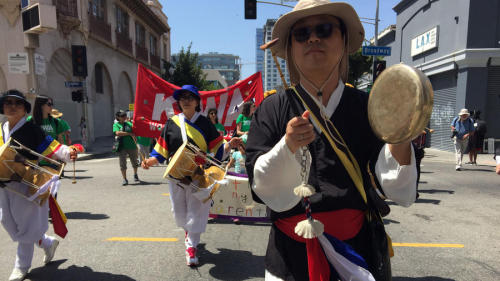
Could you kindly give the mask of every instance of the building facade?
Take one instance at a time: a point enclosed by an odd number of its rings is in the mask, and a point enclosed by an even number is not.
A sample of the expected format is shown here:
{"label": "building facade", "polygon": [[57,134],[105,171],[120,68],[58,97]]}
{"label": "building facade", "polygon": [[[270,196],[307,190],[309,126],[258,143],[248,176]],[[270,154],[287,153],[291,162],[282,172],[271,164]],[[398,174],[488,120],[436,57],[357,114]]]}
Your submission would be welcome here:
{"label": "building facade", "polygon": [[[38,3],[56,11],[53,16],[57,19],[56,28],[44,30],[41,34],[23,33],[23,23],[21,15],[20,1],[0,0],[0,91],[15,88],[26,93],[32,93],[29,98],[34,99],[35,94],[48,95],[54,99],[54,107],[64,113],[63,117],[70,125],[72,129],[71,137],[75,140],[82,140],[79,124],[83,117],[86,121],[87,144],[91,144],[96,138],[111,136],[115,112],[119,109],[128,109],[130,104],[134,103],[135,88],[138,62],[159,74],[161,73],[161,59],[170,60],[170,30],[167,19],[158,0],[145,1],[141,0],[52,0],[28,1],[30,7]],[[72,45],[82,45],[86,47],[87,77],[73,77],[72,60]],[[28,54],[29,73],[22,73],[11,67],[14,53]],[[85,93],[87,102],[79,103],[73,102],[70,93],[76,89],[80,89]],[[81,82],[82,87],[72,88],[66,82]]]}
{"label": "building facade", "polygon": [[388,66],[402,62],[420,69],[430,78],[434,91],[434,106],[429,126],[436,131],[431,136],[431,146],[443,150],[453,151],[450,124],[462,108],[481,111],[481,118],[487,122],[488,131],[486,137],[500,139],[500,78],[500,0],[479,1],[475,0],[402,0],[393,9],[397,14],[396,28],[379,36],[379,45],[392,46],[392,55],[385,58]]}
{"label": "building facade", "polygon": [[224,77],[228,86],[234,85],[238,81],[240,80],[240,58],[237,56],[229,54],[222,54],[215,52],[210,52],[207,54],[203,54],[199,55],[199,62],[201,65],[202,69],[211,69],[218,70],[220,74]]}
{"label": "building facade", "polygon": [[[283,84],[279,74],[278,68],[275,63],[270,49],[266,49],[264,53],[264,70],[262,74],[263,80],[264,91],[268,91],[283,86]],[[263,27],[264,33],[265,42],[271,41],[272,37],[272,30],[277,19],[268,19]],[[285,60],[277,57],[279,64],[284,76],[286,83],[290,86],[290,79]]]}
{"label": "building facade", "polygon": [[264,72],[264,61],[265,51],[260,49],[260,46],[264,44],[265,43],[264,36],[264,29],[262,28],[257,28],[256,31],[256,72],[261,72],[262,75]]}

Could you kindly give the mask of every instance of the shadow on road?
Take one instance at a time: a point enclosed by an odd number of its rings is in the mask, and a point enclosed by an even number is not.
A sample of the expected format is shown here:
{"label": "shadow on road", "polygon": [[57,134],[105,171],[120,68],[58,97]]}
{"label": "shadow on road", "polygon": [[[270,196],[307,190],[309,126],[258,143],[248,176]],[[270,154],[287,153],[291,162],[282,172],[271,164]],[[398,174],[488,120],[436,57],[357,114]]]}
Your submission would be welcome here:
{"label": "shadow on road", "polygon": [[234,221],[230,219],[213,218],[208,221],[208,224],[235,224],[239,225],[258,226],[270,226],[273,224],[269,221],[270,222],[262,221],[249,221],[241,220],[237,222],[234,222]]}
{"label": "shadow on road", "polygon": [[45,281],[51,281],[55,280],[62,281],[86,281],[91,280],[110,281],[114,280],[119,281],[134,281],[136,280],[124,275],[115,274],[104,272],[94,272],[90,267],[84,266],[80,267],[75,265],[71,265],[71,266],[65,269],[58,269],[58,267],[68,260],[66,259],[54,261],[43,267],[32,269],[27,276],[30,280]]}
{"label": "shadow on road", "polygon": [[422,171],[419,173],[424,174],[428,174],[433,173],[435,172],[429,171]]}
{"label": "shadow on road", "polygon": [[[75,176],[74,178],[75,180],[90,179],[95,177],[92,176]],[[66,179],[73,180],[73,176],[68,174],[67,172],[64,177]]]}
{"label": "shadow on road", "polygon": [[106,214],[94,214],[87,212],[67,212],[69,213],[65,213],[67,219],[77,219],[94,220],[98,220],[107,219],[110,217]]}
{"label": "shadow on road", "polygon": [[148,182],[140,180],[142,181],[138,182],[133,182],[128,184],[129,186],[133,186],[150,185],[159,185],[163,183],[161,182]]}
{"label": "shadow on road", "polygon": [[[441,201],[442,200],[428,199],[424,199],[420,198],[416,200],[415,203],[419,203],[430,204],[439,205]],[[392,201],[387,201],[386,203],[389,205],[394,205],[394,206],[398,205],[398,204]],[[420,189],[419,192],[421,192]]]}
{"label": "shadow on road", "polygon": [[392,280],[395,281],[455,281],[455,279],[444,278],[433,276],[429,276],[425,277],[393,277]]}
{"label": "shadow on road", "polygon": [[264,256],[254,256],[251,252],[247,251],[218,248],[219,253],[213,253],[205,249],[205,244],[199,244],[197,248],[199,253],[200,266],[207,264],[215,264],[209,271],[209,274],[214,278],[221,280],[235,280],[233,281],[246,280],[252,278],[264,278],[265,273],[264,270]]}
{"label": "shadow on road", "polygon": [[393,220],[384,218],[383,221],[384,225],[387,225],[392,223],[393,224],[400,224],[400,222],[398,221]]}
{"label": "shadow on road", "polygon": [[450,190],[445,190],[429,189],[428,190],[422,189],[424,190],[420,189],[419,188],[419,193],[429,193],[427,194],[443,193],[454,194],[455,192],[456,191]]}

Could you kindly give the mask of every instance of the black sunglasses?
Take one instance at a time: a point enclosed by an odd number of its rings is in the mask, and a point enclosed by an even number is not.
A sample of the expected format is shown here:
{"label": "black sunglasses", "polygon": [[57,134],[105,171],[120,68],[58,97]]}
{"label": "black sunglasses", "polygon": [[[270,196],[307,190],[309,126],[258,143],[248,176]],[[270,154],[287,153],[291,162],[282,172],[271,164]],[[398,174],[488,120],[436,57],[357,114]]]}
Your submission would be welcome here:
{"label": "black sunglasses", "polygon": [[55,105],[51,102],[47,102],[46,105],[48,106],[52,106]]}
{"label": "black sunglasses", "polygon": [[182,94],[179,96],[179,100],[184,100],[191,101],[196,99],[196,97],[192,94]]}
{"label": "black sunglasses", "polygon": [[324,39],[330,37],[335,29],[340,29],[340,26],[336,24],[330,23],[323,23],[313,26],[308,26],[296,28],[291,31],[292,35],[295,40],[296,41],[300,43],[306,42],[310,37],[313,31],[314,31],[317,37],[321,39]]}

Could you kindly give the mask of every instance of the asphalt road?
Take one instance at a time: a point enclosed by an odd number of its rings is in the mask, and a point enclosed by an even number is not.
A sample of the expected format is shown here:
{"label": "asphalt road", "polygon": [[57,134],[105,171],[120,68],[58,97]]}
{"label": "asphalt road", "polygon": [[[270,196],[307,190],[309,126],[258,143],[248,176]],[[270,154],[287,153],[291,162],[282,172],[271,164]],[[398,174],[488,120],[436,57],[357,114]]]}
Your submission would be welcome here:
{"label": "asphalt road", "polygon": [[[43,250],[36,248],[32,268],[26,280],[69,280],[73,281],[116,280],[264,280],[264,258],[269,228],[269,223],[243,223],[239,225],[223,220],[210,220],[200,246],[200,266],[194,270],[185,265],[183,238],[185,233],[175,225],[171,212],[167,185],[162,177],[165,167],[155,167],[148,171],[139,170],[141,184],[133,184],[129,169],[129,186],[122,187],[117,158],[106,158],[78,162],[76,168],[77,184],[71,184],[72,178],[64,178],[58,199],[68,218],[69,235],[61,242],[53,262],[46,266],[42,266]],[[419,200],[408,209],[391,204],[392,211],[385,219],[386,227],[395,245],[395,256],[392,260],[394,281],[413,280],[498,280],[500,275],[500,218],[500,176],[494,175],[492,166],[468,166],[465,171],[455,172],[453,163],[429,157],[423,163]],[[0,232],[0,279],[7,279],[13,267],[16,247],[2,228]],[[164,241],[141,241],[147,238],[162,239]],[[71,177],[72,171],[69,166],[65,174]],[[129,241],[109,241],[113,238]]]}

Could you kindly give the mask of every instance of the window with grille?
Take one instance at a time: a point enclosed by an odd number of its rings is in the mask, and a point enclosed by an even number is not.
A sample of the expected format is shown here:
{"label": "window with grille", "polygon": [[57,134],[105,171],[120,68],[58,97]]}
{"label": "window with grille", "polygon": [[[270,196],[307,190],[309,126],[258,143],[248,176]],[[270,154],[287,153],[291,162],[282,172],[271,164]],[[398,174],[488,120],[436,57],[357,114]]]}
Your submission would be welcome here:
{"label": "window with grille", "polygon": [[136,40],[136,44],[142,47],[145,47],[145,29],[141,24],[137,23],[135,23]]}
{"label": "window with grille", "polygon": [[150,52],[152,55],[156,55],[157,51],[157,40],[155,36],[151,35],[150,36]]}
{"label": "window with grille", "polygon": [[129,29],[129,17],[127,13],[121,8],[117,6],[116,7],[116,31],[119,33],[126,35],[128,35]]}
{"label": "window with grille", "polygon": [[105,20],[106,16],[106,0],[90,0],[89,3],[89,8],[91,15],[98,19],[103,20]]}

